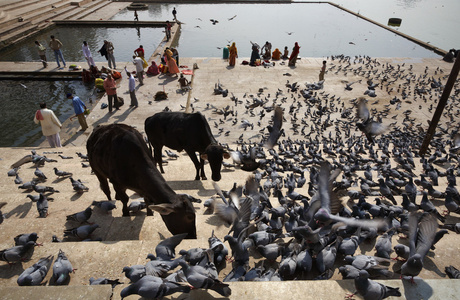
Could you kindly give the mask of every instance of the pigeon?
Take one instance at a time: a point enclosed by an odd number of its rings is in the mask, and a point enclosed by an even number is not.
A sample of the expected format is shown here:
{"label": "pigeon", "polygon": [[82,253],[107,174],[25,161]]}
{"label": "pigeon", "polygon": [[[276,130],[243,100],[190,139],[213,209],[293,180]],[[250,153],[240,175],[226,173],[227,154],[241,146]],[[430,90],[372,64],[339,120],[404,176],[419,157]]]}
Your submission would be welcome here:
{"label": "pigeon", "polygon": [[141,210],[146,208],[146,203],[142,201],[133,201],[129,204],[128,208],[130,212],[135,213],[139,212]]}
{"label": "pigeon", "polygon": [[98,228],[99,228],[99,225],[95,224],[91,225],[84,225],[74,228],[65,230],[64,233],[64,237],[76,237],[82,240],[86,239],[89,236]]}
{"label": "pigeon", "polygon": [[282,129],[281,129],[283,121],[283,111],[281,107],[277,106],[274,110],[273,121],[273,125],[267,127],[270,134],[265,144],[265,146],[269,149],[273,149],[274,146],[277,142],[279,138],[282,134]]}
{"label": "pigeon", "polygon": [[397,203],[390,189],[385,183],[383,178],[379,178],[379,189],[382,196],[388,199],[395,205],[397,205]]}
{"label": "pigeon", "polygon": [[440,226],[440,228],[447,229],[457,233],[458,234],[460,234],[460,223],[456,223],[454,224],[444,224]]}
{"label": "pigeon", "polygon": [[119,284],[124,284],[118,280],[120,279],[113,280],[102,277],[95,279],[94,277],[90,277],[90,280],[89,278],[90,285],[103,285],[108,284],[112,285],[112,288]]}
{"label": "pigeon", "polygon": [[21,234],[17,235],[14,239],[15,243],[15,246],[24,245],[25,245],[30,241],[32,241],[38,245],[41,245],[36,243],[36,242],[39,237],[38,237],[37,233],[33,232],[34,233],[26,234]]}
{"label": "pigeon", "polygon": [[65,177],[74,175],[70,172],[69,172],[58,170],[58,168],[54,167],[54,171],[56,176],[61,177]]}
{"label": "pigeon", "polygon": [[81,181],[80,179],[76,180],[75,180],[71,177],[69,177],[70,180],[72,184],[74,190],[79,193],[82,193],[89,190],[89,188],[84,185]]}
{"label": "pigeon", "polygon": [[360,270],[358,277],[354,279],[355,289],[356,287],[356,293],[358,293],[362,296],[364,300],[379,300],[384,299],[391,296],[396,297],[400,297],[401,295],[399,288],[393,288],[374,281],[369,279],[369,273],[365,270]]}
{"label": "pigeon", "polygon": [[146,275],[150,275],[160,277],[165,277],[167,273],[168,272],[178,266],[178,261],[165,261],[158,259],[152,254],[148,254],[147,259],[150,259],[150,261],[146,263],[145,267],[145,271]]}
{"label": "pigeon", "polygon": [[92,214],[92,209],[90,206],[83,211],[79,212],[66,216],[66,220],[69,221],[75,221],[81,223],[87,222],[90,218]]}
{"label": "pigeon", "polygon": [[401,267],[401,276],[411,276],[412,278],[420,274],[423,267],[423,260],[433,243],[438,225],[434,216],[430,213],[423,213],[419,220],[417,213],[411,213],[409,216],[409,227],[410,225],[409,240],[410,254],[408,259]]}
{"label": "pigeon", "polygon": [[37,167],[34,172],[34,174],[38,179],[42,181],[46,181],[47,178],[43,172]]}
{"label": "pigeon", "polygon": [[136,294],[142,297],[149,299],[161,299],[164,297],[177,292],[188,293],[190,292],[190,287],[182,285],[179,283],[168,281],[154,276],[148,275],[145,276],[135,283],[132,284],[125,288],[121,291],[120,295],[122,299],[131,295]]}
{"label": "pigeon", "polygon": [[73,159],[73,157],[69,156],[65,156],[61,154],[57,155],[62,159],[65,159],[63,160],[68,159]]}
{"label": "pigeon", "polygon": [[62,285],[66,283],[70,279],[69,275],[75,270],[72,266],[65,253],[60,249],[57,257],[56,260],[53,265],[53,276],[52,276],[55,285]]}
{"label": "pigeon", "polygon": [[88,156],[79,152],[76,152],[77,156],[82,159],[87,160],[88,160]]}
{"label": "pigeon", "polygon": [[30,181],[28,182],[21,184],[23,185],[18,186],[18,189],[32,190],[34,190],[35,185],[36,187],[37,181]]}
{"label": "pigeon", "polygon": [[175,258],[175,249],[187,235],[187,233],[183,233],[181,234],[175,235],[162,241],[156,246],[155,250],[157,258],[163,260],[167,261],[171,260]]}
{"label": "pigeon", "polygon": [[7,176],[12,177],[18,175],[18,172],[19,168],[14,168],[12,169],[7,172]]}
{"label": "pigeon", "polygon": [[112,210],[116,208],[116,205],[111,201],[93,201],[92,204],[93,205],[97,207],[103,211],[107,213],[108,213]]}
{"label": "pigeon", "polygon": [[210,238],[208,238],[209,248],[214,251],[214,263],[218,268],[224,261],[228,254],[228,249],[224,243],[218,238],[215,235],[213,230]]}
{"label": "pigeon", "polygon": [[38,200],[36,203],[38,213],[40,218],[46,218],[48,215],[48,202],[47,197],[43,194],[41,192]]}
{"label": "pigeon", "polygon": [[449,278],[454,279],[460,279],[460,271],[458,269],[451,265],[452,266],[447,266],[445,267],[445,271]]}
{"label": "pigeon", "polygon": [[[223,283],[218,280],[217,273],[214,263],[210,262],[208,266],[204,267],[199,265],[191,266],[183,260],[179,260],[179,264],[180,264],[189,284],[196,288],[211,289],[225,297],[229,297],[231,294],[231,290],[228,284]],[[213,259],[208,260],[212,261]]]}
{"label": "pigeon", "polygon": [[52,262],[55,257],[51,255],[45,258],[42,258],[36,263],[22,272],[18,277],[17,282],[19,286],[36,286],[40,285],[45,278],[48,272]]}
{"label": "pigeon", "polygon": [[10,264],[29,260],[32,255],[34,251],[34,246],[37,244],[33,241],[29,241],[24,245],[15,246],[11,248],[5,249],[0,251],[0,260],[8,262]]}
{"label": "pigeon", "polygon": [[126,274],[124,275],[129,279],[130,279],[132,283],[134,283],[138,281],[145,276],[146,276],[146,269],[144,265],[134,265],[130,267],[128,266],[126,266],[124,267],[122,272]]}
{"label": "pigeon", "polygon": [[420,204],[420,208],[424,210],[425,212],[432,213],[437,219],[443,223],[445,222],[445,217],[440,214],[437,210],[433,203],[428,199],[428,194],[425,190],[421,193],[423,194],[422,199]]}
{"label": "pigeon", "polygon": [[361,130],[366,136],[368,140],[371,144],[374,144],[374,140],[373,137],[380,134],[384,133],[387,129],[387,127],[381,123],[372,120],[364,98],[361,98],[358,104],[358,117],[364,121],[356,124],[359,130]]}
{"label": "pigeon", "polygon": [[15,184],[23,184],[23,182],[22,178],[19,177],[19,174],[16,174],[16,177],[14,181]]}
{"label": "pigeon", "polygon": [[59,191],[54,189],[53,187],[47,186],[34,185],[32,188],[35,192],[40,193],[58,193]]}

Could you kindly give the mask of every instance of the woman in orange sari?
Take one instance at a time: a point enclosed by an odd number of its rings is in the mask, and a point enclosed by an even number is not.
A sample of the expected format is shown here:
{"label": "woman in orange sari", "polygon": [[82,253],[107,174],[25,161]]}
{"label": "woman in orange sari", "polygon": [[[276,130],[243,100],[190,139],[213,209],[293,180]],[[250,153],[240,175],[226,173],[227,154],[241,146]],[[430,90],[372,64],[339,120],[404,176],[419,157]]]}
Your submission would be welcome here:
{"label": "woman in orange sari", "polygon": [[168,47],[165,51],[166,55],[168,70],[170,74],[175,74],[177,77],[178,75],[176,74],[180,73],[180,71],[176,63],[176,60],[172,57],[173,55],[173,53]]}
{"label": "woman in orange sari", "polygon": [[281,53],[279,49],[277,47],[274,52],[273,50],[272,56],[272,60],[279,60],[281,57]]}
{"label": "woman in orange sari", "polygon": [[235,66],[236,60],[236,59],[238,56],[237,52],[237,48],[235,43],[234,41],[229,49],[229,66]]}

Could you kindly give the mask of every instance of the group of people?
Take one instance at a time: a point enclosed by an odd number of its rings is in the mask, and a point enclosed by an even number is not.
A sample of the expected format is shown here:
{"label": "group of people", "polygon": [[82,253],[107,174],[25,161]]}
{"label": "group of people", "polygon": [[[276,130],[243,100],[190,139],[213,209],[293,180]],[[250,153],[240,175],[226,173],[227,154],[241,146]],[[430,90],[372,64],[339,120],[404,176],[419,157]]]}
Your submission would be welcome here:
{"label": "group of people", "polygon": [[[288,59],[288,66],[295,66],[296,62],[298,58],[300,47],[296,41],[290,56],[289,55],[289,51],[287,45],[284,49],[284,54],[277,48],[272,52],[272,44],[268,41],[261,47],[256,43],[251,42],[252,46],[252,50],[250,59],[249,64],[251,66],[256,66],[262,64],[261,60],[273,60]],[[223,58],[228,59],[229,65],[231,67],[235,66],[238,55],[237,47],[234,41],[231,46],[227,45],[223,50]]]}

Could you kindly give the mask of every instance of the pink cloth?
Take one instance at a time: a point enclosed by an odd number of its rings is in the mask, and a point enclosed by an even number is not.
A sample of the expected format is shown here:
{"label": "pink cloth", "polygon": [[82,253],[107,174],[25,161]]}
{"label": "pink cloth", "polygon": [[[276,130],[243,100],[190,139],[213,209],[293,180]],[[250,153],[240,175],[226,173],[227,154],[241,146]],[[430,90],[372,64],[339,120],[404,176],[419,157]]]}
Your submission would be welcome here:
{"label": "pink cloth", "polygon": [[44,120],[43,116],[42,115],[40,110],[37,110],[36,113],[35,118],[38,120]]}

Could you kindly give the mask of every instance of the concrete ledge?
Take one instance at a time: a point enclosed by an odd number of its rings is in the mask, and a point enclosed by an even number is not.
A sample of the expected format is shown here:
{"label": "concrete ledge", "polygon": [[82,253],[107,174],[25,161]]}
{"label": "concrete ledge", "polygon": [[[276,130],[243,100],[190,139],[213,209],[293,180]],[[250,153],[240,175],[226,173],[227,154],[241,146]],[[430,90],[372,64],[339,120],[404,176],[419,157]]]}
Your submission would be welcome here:
{"label": "concrete ledge", "polygon": [[0,287],[1,299],[6,300],[31,299],[40,300],[51,299],[49,300],[62,299],[74,299],[97,300],[111,299],[112,293],[112,287],[109,285],[103,285],[93,286],[87,285],[89,286],[54,286],[40,287],[42,286],[34,287]]}
{"label": "concrete ledge", "polygon": [[98,26],[103,27],[163,27],[166,25],[166,21],[129,21],[107,20],[100,20],[96,21],[84,20],[55,20],[53,21],[56,25],[65,26],[89,26],[94,27]]}

